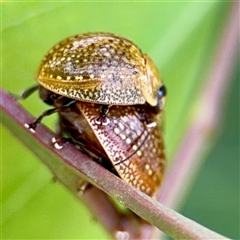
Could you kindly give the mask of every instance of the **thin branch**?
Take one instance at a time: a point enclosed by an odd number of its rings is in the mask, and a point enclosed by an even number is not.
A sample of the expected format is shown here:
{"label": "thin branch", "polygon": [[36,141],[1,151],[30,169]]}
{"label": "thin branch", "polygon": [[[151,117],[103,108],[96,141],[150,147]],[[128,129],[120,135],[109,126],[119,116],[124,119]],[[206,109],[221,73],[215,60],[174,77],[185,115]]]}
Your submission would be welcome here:
{"label": "thin branch", "polygon": [[[61,182],[78,198],[85,203],[92,213],[113,237],[117,229],[121,229],[121,225],[127,226],[123,230],[128,232],[132,237],[136,237],[138,233],[134,223],[130,220],[124,219],[126,223],[122,223],[122,216],[109,200],[106,194],[102,191],[94,187],[89,188],[83,194],[82,189],[86,183],[85,178],[89,182],[101,182],[103,186],[109,184],[108,181],[115,181],[115,176],[109,173],[109,180],[105,179],[102,179],[107,171],[99,165],[94,162],[90,158],[79,151],[68,142],[64,143],[63,149],[57,150],[53,145],[51,141],[55,135],[44,126],[40,124],[38,126],[35,133],[31,133],[24,125],[26,123],[32,123],[35,119],[31,116],[9,95],[2,90],[0,90],[0,103],[2,112],[1,116],[1,120],[4,125],[23,143],[51,170],[57,180]],[[97,175],[93,174],[93,168],[98,173]],[[82,166],[79,169],[78,166]],[[100,184],[98,187],[101,188]]]}
{"label": "thin branch", "polygon": [[[11,132],[48,166],[58,180],[62,182],[74,195],[83,200],[90,205],[89,200],[94,200],[99,199],[98,192],[91,190],[96,197],[90,197],[85,194],[82,195],[81,188],[83,181],[89,182],[117,200],[125,206],[150,223],[163,231],[170,236],[174,238],[196,239],[205,238],[220,239],[225,237],[211,231],[191,220],[184,217],[136,189],[123,181],[90,159],[70,144],[66,143],[62,149],[58,150],[53,147],[51,143],[54,134],[43,125],[39,125],[35,133],[31,133],[28,129],[24,127],[24,124],[33,122],[34,118],[29,115],[12,97],[2,90],[1,91],[0,105],[2,113],[1,121]],[[99,212],[99,206],[91,209],[91,205],[90,210],[96,209],[97,213],[96,217],[100,220],[106,229],[115,237],[119,219],[116,210],[110,209],[109,214],[113,210],[113,214],[107,217]],[[134,230],[129,219],[129,227],[128,231],[131,239],[137,238],[137,234]],[[103,201],[107,200],[103,196]],[[96,200],[92,202],[96,205]]]}

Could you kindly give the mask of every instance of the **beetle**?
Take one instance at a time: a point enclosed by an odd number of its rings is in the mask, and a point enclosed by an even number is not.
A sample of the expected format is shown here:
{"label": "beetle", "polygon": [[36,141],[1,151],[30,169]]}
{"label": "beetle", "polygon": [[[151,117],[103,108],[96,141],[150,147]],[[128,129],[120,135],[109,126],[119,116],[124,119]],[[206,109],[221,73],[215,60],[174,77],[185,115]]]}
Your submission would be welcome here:
{"label": "beetle", "polygon": [[[152,196],[161,183],[164,174],[165,164],[165,157],[164,144],[161,131],[157,124],[160,113],[156,114],[147,104],[143,105],[134,105],[128,106],[114,105],[106,118],[108,124],[98,125],[95,121],[98,117],[101,110],[101,105],[87,102],[75,101],[71,99],[54,93],[39,85],[39,91],[41,99],[46,103],[56,107],[43,113],[30,127],[35,128],[38,123],[43,119],[41,118],[58,111],[59,117],[60,136],[63,133],[70,137],[71,141],[76,145],[84,152],[107,169],[117,175],[125,181],[147,194]],[[160,103],[163,100],[159,99]]]}
{"label": "beetle", "polygon": [[[22,94],[22,98],[25,98],[33,92],[39,90],[40,98],[46,103],[55,107],[44,112],[32,123],[28,125],[30,130],[34,130],[44,117],[57,112],[59,117],[59,125],[58,140],[64,135],[68,136],[74,144],[93,159],[125,181],[152,197],[160,185],[164,174],[165,158],[164,144],[161,131],[157,124],[162,115],[166,93],[166,89],[162,84],[157,70],[152,60],[130,41],[109,33],[88,33],[68,38],[60,42],[49,51],[42,61],[36,75],[38,85],[29,89]],[[111,111],[108,110],[111,105]]]}
{"label": "beetle", "polygon": [[[149,56],[145,54],[132,42],[122,37],[109,33],[95,32],[93,33],[87,33],[73,36],[61,41],[50,49],[43,59],[38,69],[35,77],[38,83],[45,88],[57,94],[81,101],[102,104],[107,106],[116,105],[134,105],[147,103],[152,106],[156,106],[158,102],[158,92],[162,86],[160,76],[155,65]],[[102,115],[105,115],[108,110],[105,106]]]}
{"label": "beetle", "polygon": [[164,175],[165,163],[166,160],[164,142],[161,130],[157,124],[162,114],[166,91],[164,87],[159,93],[158,108],[151,107],[147,103],[143,105],[130,105],[128,106],[114,105],[109,113],[105,118],[105,123],[100,125],[96,121],[99,117],[99,112],[101,112],[101,105],[92,103],[77,101],[52,92],[39,85],[29,89],[21,95],[25,98],[38,88],[40,97],[47,104],[55,107],[45,111],[33,122],[25,125],[34,133],[37,126],[43,118],[57,112],[59,117],[57,138],[54,140],[54,144],[58,144],[64,134],[68,136],[71,142],[75,144],[78,148],[104,167],[138,189],[152,197],[160,185]]}

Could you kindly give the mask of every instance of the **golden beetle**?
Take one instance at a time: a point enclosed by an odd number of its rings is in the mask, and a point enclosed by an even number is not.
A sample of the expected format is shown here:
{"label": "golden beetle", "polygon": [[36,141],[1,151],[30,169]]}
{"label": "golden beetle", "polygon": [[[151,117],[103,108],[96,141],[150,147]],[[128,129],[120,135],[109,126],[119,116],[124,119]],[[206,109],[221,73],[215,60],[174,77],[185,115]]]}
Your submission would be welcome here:
{"label": "golden beetle", "polygon": [[142,53],[140,49],[132,42],[122,37],[113,34],[97,32],[78,35],[68,38],[60,42],[51,49],[43,59],[36,74],[36,78],[39,84],[45,88],[57,94],[81,101],[110,105],[128,105],[149,103],[152,106],[156,106],[158,102],[158,91],[162,84],[157,70],[153,62],[147,55]]}
{"label": "golden beetle", "polygon": [[[35,129],[42,118],[56,112],[59,114],[60,137],[65,134],[83,151],[106,168],[146,194],[152,196],[161,183],[164,174],[165,158],[164,145],[161,131],[157,124],[162,114],[166,91],[162,84],[157,70],[151,59],[134,44],[127,39],[108,33],[88,33],[68,38],[55,45],[47,54],[42,61],[36,75],[39,85],[26,91],[21,97],[26,97],[38,88],[42,100],[55,108],[46,111],[42,114],[32,123],[28,125],[30,129]],[[106,111],[110,104],[111,112]],[[99,114],[101,119],[99,122]]]}

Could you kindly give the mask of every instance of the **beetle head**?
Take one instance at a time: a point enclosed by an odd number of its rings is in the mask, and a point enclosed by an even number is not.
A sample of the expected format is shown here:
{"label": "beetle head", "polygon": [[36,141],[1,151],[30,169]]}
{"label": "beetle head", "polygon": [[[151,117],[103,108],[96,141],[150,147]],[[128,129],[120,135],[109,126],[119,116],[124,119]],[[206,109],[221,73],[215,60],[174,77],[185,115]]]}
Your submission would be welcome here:
{"label": "beetle head", "polygon": [[162,85],[161,78],[157,69],[155,65],[151,59],[147,54],[144,55],[146,66],[146,75],[147,79],[145,88],[143,88],[143,93],[147,102],[152,106],[157,106],[159,101],[159,91]]}

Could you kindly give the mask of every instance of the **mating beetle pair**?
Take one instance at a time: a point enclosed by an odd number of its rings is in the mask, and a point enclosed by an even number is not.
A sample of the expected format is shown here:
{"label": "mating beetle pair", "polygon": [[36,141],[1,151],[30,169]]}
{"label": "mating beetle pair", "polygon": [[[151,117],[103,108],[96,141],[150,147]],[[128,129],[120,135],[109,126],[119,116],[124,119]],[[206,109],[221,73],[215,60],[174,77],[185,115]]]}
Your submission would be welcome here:
{"label": "mating beetle pair", "polygon": [[157,125],[163,109],[166,91],[162,84],[157,70],[152,60],[133,43],[127,39],[108,33],[89,33],[78,35],[65,39],[53,47],[43,59],[37,72],[36,77],[41,100],[55,107],[43,113],[30,127],[34,129],[44,116],[58,112],[61,132],[68,135],[72,140],[76,144],[87,154],[124,180],[148,195],[152,196],[161,183],[164,171],[165,159],[164,145],[161,132]]}

